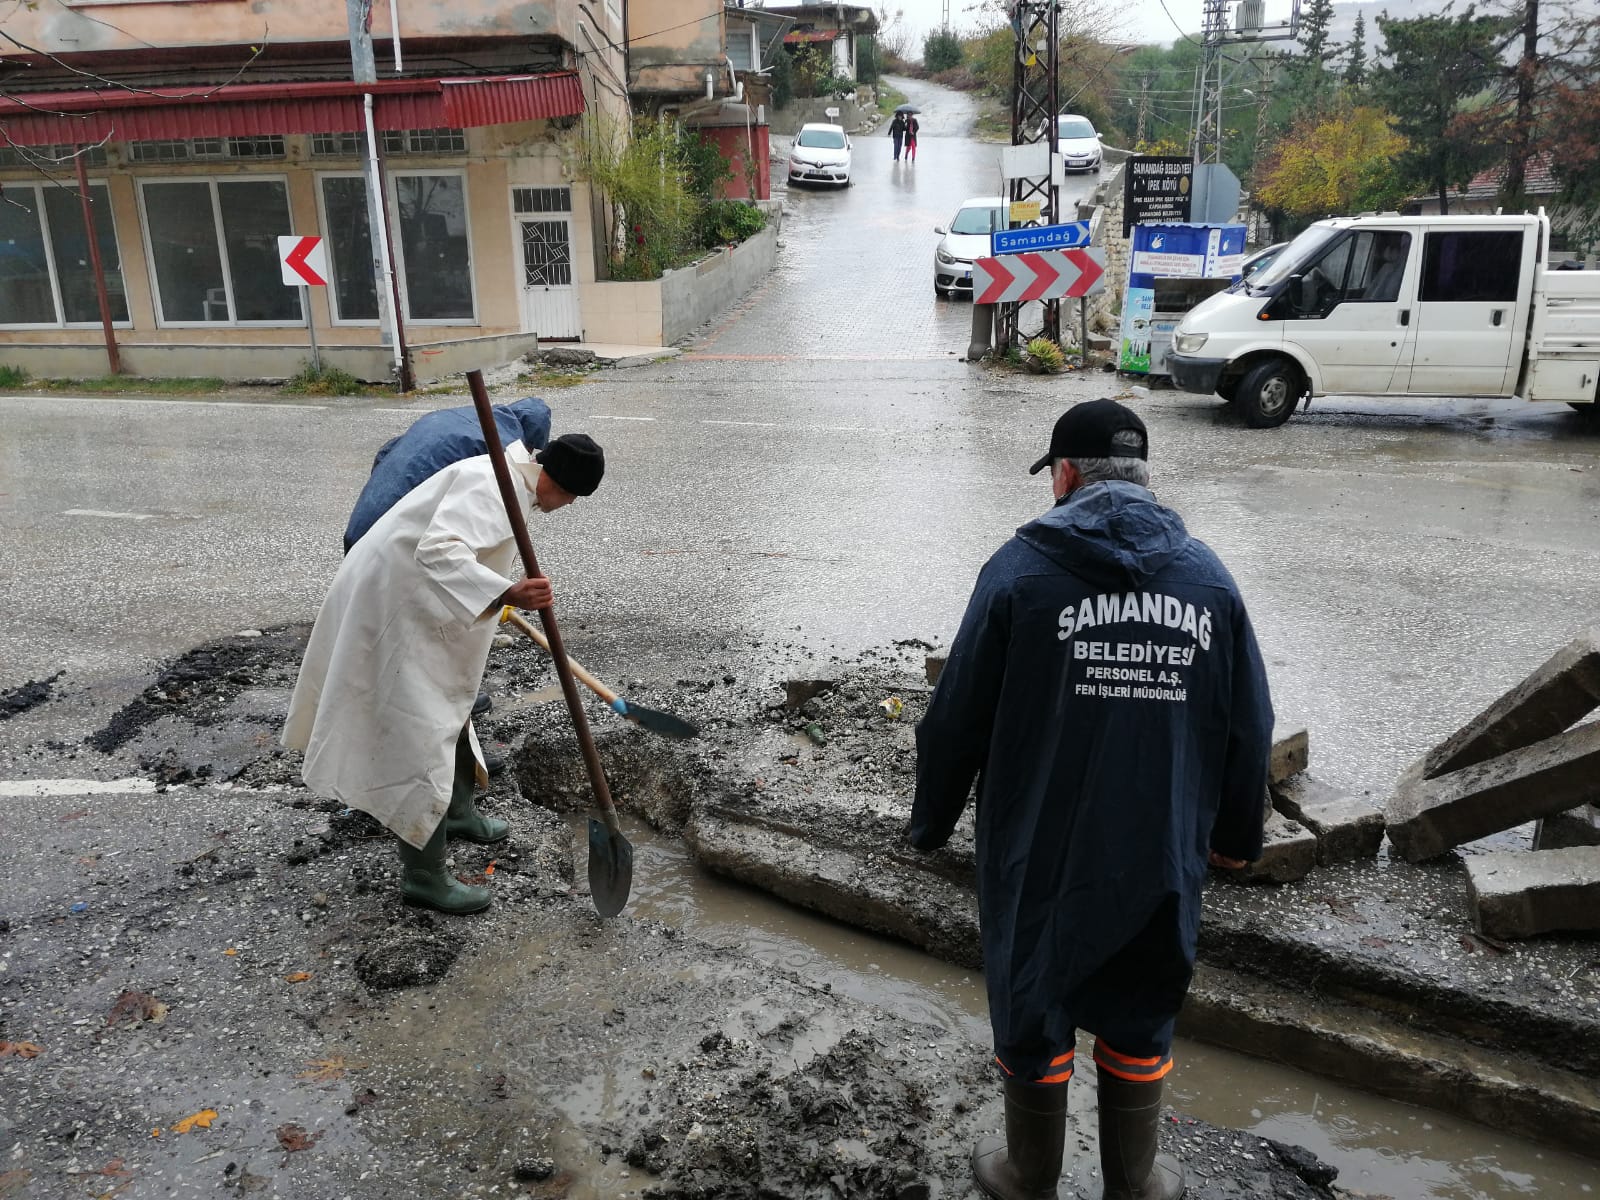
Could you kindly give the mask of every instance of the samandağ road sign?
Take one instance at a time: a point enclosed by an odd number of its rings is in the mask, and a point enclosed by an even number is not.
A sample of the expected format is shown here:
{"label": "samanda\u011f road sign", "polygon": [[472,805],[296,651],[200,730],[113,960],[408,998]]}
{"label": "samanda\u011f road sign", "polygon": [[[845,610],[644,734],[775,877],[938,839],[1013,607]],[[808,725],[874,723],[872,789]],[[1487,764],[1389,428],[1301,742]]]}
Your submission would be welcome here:
{"label": "samanda\u011f road sign", "polygon": [[277,237],[283,284],[290,286],[327,286],[328,265],[325,242],[322,237],[289,235]]}
{"label": "samanda\u011f road sign", "polygon": [[973,295],[975,303],[990,304],[1093,295],[1104,290],[1105,255],[1103,250],[1091,247],[1016,253],[974,260],[973,266]]}
{"label": "samanda\u011f road sign", "polygon": [[991,255],[1014,254],[1026,251],[1079,247],[1088,245],[1090,240],[1089,222],[1083,221],[1054,225],[994,231],[991,235]]}

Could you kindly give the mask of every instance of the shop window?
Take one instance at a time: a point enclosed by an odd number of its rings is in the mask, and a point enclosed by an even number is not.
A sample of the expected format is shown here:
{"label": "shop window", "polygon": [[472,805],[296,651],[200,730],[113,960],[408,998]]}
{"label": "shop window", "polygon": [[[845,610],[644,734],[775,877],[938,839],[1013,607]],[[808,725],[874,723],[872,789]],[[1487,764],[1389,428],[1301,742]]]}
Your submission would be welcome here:
{"label": "shop window", "polygon": [[[99,323],[100,311],[79,193],[49,184],[39,185],[7,183],[0,209],[0,325],[56,326]],[[88,190],[94,211],[95,230],[113,321],[127,323],[128,312],[107,187],[93,183]]]}
{"label": "shop window", "polygon": [[341,321],[376,321],[379,315],[371,248],[371,240],[365,181],[356,176],[330,176],[320,179],[323,216],[322,228],[329,244],[335,318]]}
{"label": "shop window", "polygon": [[515,214],[540,213],[565,213],[571,211],[571,189],[567,187],[552,187],[540,188],[518,187],[513,189],[513,206]]}
{"label": "shop window", "polygon": [[474,314],[471,262],[464,179],[457,174],[399,174],[393,179],[394,205],[410,316],[412,320],[472,321]]}
{"label": "shop window", "polygon": [[302,320],[298,289],[282,285],[277,255],[277,237],[295,232],[289,214],[286,185],[280,180],[230,179],[216,180],[148,181],[141,183],[146,225],[162,323],[171,324],[294,323]]}
{"label": "shop window", "polygon": [[[393,174],[389,180],[391,233],[408,321],[470,323],[476,319],[465,182],[459,173],[414,172]],[[361,176],[328,175],[320,178],[324,230],[330,242],[336,316],[339,321],[377,321],[378,315],[374,284],[365,181]]]}
{"label": "shop window", "polygon": [[99,144],[83,148],[68,144],[36,146],[0,145],[0,168],[33,168],[52,172],[59,171],[71,172],[75,170],[75,159],[81,154],[87,167],[104,167],[108,164],[105,147]]}
{"label": "shop window", "polygon": [[417,130],[387,131],[382,134],[384,152],[390,154],[464,154],[466,150],[465,130],[444,128]]}

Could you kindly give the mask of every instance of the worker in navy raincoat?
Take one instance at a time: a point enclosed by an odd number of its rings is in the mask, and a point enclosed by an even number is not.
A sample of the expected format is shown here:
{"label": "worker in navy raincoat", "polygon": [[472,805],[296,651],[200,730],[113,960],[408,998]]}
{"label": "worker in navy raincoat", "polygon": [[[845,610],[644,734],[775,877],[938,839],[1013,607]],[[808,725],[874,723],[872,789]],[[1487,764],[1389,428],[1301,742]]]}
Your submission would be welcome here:
{"label": "worker in navy raincoat", "polygon": [[[461,460],[489,452],[475,408],[471,405],[428,413],[417,420],[406,431],[385,443],[376,454],[370,476],[354,506],[344,536],[344,548],[347,553],[363,534],[402,497],[443,468]],[[524,398],[507,405],[495,405],[492,409],[503,447],[520,440],[531,455],[546,447],[551,427],[551,411],[542,399]]]}
{"label": "worker in navy raincoat", "polygon": [[984,1194],[998,1198],[1054,1197],[1061,1168],[1067,1091],[1078,1029],[1096,1034],[1101,1160],[1108,1200],[1172,1200],[1183,1193],[1182,1167],[1156,1152],[1157,1121],[1176,1017],[1192,975],[1207,864],[1240,867],[1260,856],[1273,716],[1263,664],[1239,590],[1215,554],[1148,490],[1147,433],[1138,415],[1108,399],[1070,408],[1054,426],[1049,451],[1031,470],[1050,469],[1056,507],[1022,527],[984,566],[918,735],[917,786],[909,838],[928,852],[946,844],[977,779],[976,858],[983,956],[996,1056],[1004,1077],[1007,1139],[983,1139],[973,1154],[973,1171]]}

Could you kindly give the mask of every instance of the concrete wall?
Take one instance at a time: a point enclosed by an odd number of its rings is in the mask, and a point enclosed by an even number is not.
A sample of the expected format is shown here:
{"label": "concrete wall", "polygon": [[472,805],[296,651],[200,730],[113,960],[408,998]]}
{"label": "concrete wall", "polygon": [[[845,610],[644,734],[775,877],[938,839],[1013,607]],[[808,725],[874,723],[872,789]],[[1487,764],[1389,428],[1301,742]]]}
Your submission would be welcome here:
{"label": "concrete wall", "polygon": [[733,248],[716,251],[692,266],[669,272],[660,280],[636,282],[604,282],[587,284],[582,288],[586,342],[650,346],[668,346],[685,338],[704,323],[722,314],[767,276],[775,265],[779,225],[778,216],[765,205],[771,223],[759,234]]}
{"label": "concrete wall", "polygon": [[[10,6],[5,18],[7,32],[21,43],[52,53],[143,52],[150,47],[250,46],[264,44],[347,43],[349,32],[345,5],[333,0],[252,0],[248,3],[197,3],[192,0],[171,0],[165,3],[145,1],[132,4],[51,4]],[[399,6],[401,38],[555,37],[587,50],[577,30],[580,6],[558,0],[407,0]],[[391,39],[390,6],[378,0],[371,9],[372,37],[381,44]],[[599,19],[612,24],[603,6],[595,5]],[[621,43],[621,22],[616,22],[611,36]]]}
{"label": "concrete wall", "polygon": [[[287,379],[310,363],[310,348],[304,343],[233,345],[168,343],[120,345],[121,360],[125,374],[149,378],[216,378],[232,382]],[[412,359],[418,383],[471,369],[499,366],[539,348],[535,334],[515,334],[446,340],[411,346]],[[108,361],[103,341],[78,343],[10,344],[0,348],[0,364],[22,367],[35,378],[94,378],[108,374]],[[319,348],[323,368],[337,368],[369,383],[391,380],[392,352],[378,345],[338,345]]]}
{"label": "concrete wall", "polygon": [[704,95],[706,70],[713,72],[713,86],[717,94],[727,94],[732,84],[726,61],[726,32],[723,0],[627,0],[629,41],[628,70],[631,91],[669,95]]}
{"label": "concrete wall", "polygon": [[[876,116],[876,98],[871,88],[864,86],[857,90],[857,100],[824,98],[794,99],[786,106],[770,113],[770,125],[773,133],[792,137],[805,123],[836,123],[853,133],[865,130]],[[837,107],[841,114],[836,118],[826,115],[826,108]]]}

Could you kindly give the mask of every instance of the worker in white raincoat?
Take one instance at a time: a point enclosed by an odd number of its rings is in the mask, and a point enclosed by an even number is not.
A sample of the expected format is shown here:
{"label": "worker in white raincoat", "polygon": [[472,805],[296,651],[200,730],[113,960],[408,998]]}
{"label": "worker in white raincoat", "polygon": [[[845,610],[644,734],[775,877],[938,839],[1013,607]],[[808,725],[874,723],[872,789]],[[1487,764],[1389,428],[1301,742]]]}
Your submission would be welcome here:
{"label": "worker in white raincoat", "polygon": [[[517,547],[487,454],[445,466],[395,503],[348,552],[321,608],[304,657],[283,735],[284,746],[305,752],[303,779],[313,790],[375,817],[399,837],[403,899],[453,914],[475,912],[490,904],[489,890],[461,884],[444,868],[447,835],[492,842],[506,836],[510,827],[476,812],[472,791],[482,772],[481,753],[469,720],[503,604],[534,610],[549,606],[553,595],[547,578],[516,578]],[[554,511],[596,490],[604,472],[603,450],[585,434],[570,434],[554,440],[533,458],[520,442],[506,448],[514,479],[521,482],[524,513]]]}

